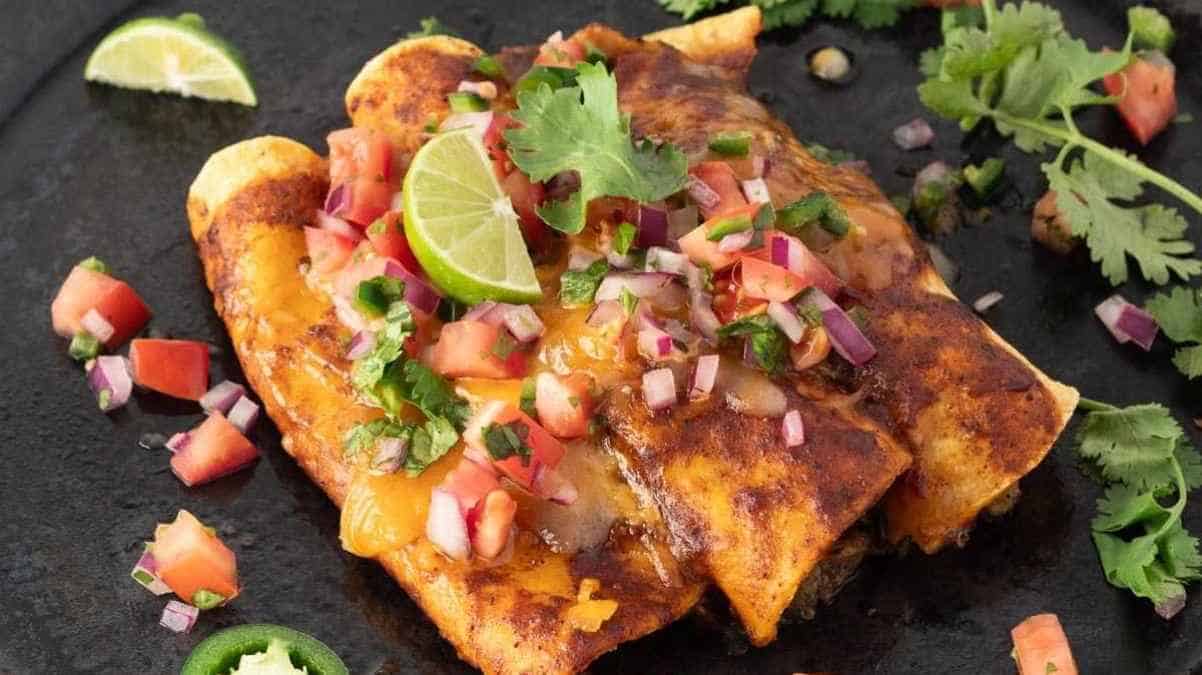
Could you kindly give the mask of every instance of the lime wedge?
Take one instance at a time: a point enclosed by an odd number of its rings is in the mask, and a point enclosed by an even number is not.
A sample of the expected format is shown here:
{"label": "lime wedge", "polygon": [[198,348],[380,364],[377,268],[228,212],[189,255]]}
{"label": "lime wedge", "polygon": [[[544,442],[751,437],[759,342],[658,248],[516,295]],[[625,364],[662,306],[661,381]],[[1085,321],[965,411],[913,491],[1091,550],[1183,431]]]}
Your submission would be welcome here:
{"label": "lime wedge", "polygon": [[403,182],[404,228],[413,252],[436,285],[455,299],[470,303],[491,300],[510,302],[533,302],[541,299],[542,293],[511,202],[497,181],[487,152],[480,139],[468,128],[437,135],[420,148],[413,160]]}
{"label": "lime wedge", "polygon": [[258,105],[250,78],[235,49],[226,42],[205,29],[203,21],[198,15],[188,13],[175,18],[151,17],[129,21],[108,34],[93,51],[85,67],[85,79],[126,88],[172,93],[220,101],[230,101],[249,106]]}

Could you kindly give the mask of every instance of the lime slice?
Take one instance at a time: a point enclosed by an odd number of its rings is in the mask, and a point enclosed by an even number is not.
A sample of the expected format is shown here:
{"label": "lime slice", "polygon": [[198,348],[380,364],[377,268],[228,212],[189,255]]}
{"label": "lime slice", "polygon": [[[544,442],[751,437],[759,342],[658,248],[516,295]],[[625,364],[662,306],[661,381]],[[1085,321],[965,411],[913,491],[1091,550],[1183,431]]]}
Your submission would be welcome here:
{"label": "lime slice", "polygon": [[413,252],[436,285],[455,299],[470,303],[491,300],[510,302],[533,302],[541,299],[542,293],[511,202],[497,181],[487,152],[480,139],[468,128],[437,135],[420,148],[412,161],[403,183],[404,229]]}
{"label": "lime slice", "polygon": [[257,106],[257,99],[250,79],[235,49],[223,40],[206,30],[202,19],[197,14],[183,14],[176,18],[152,17],[129,21],[108,34],[93,51],[85,67],[85,79],[126,88],[172,93],[220,101],[230,101],[249,106]]}

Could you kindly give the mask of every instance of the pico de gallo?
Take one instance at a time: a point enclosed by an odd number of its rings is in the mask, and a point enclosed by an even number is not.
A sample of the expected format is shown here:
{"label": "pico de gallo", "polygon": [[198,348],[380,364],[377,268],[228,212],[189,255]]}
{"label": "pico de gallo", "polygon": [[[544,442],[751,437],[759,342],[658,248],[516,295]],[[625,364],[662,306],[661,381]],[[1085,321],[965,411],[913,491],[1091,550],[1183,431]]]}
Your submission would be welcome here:
{"label": "pico de gallo", "polygon": [[[453,560],[496,559],[511,550],[519,510],[532,503],[570,507],[582,488],[564,467],[568,453],[585,451],[598,432],[597,405],[611,386],[635,385],[649,408],[658,412],[703,401],[721,390],[721,362],[730,361],[770,379],[813,368],[835,357],[859,368],[876,353],[861,327],[863,311],[850,312],[840,303],[844,282],[821,260],[821,248],[857,229],[833,198],[816,192],[793,204],[774,198],[764,177],[769,169],[750,134],[739,134],[749,147],[747,153],[725,153],[726,143],[679,170],[676,190],[650,202],[608,193],[583,202],[584,227],[574,233],[549,213],[583,191],[587,178],[573,171],[537,178],[524,170],[511,142],[522,129],[522,97],[535,90],[569,88],[605,55],[556,34],[546,41],[526,76],[510,83],[499,69],[479,69],[450,96],[447,117],[428,126],[434,133],[467,128],[484,143],[497,181],[509,198],[543,286],[543,299],[527,306],[490,299],[465,307],[446,295],[413,254],[403,229],[402,168],[388,139],[372,130],[346,129],[330,133],[330,189],[324,205],[306,231],[308,285],[327,292],[346,331],[346,356],[360,400],[383,411],[380,417],[353,427],[346,439],[346,457],[373,476],[408,475],[415,480],[442,458],[452,466],[428,484],[425,536],[437,550]],[[780,417],[781,442],[790,448],[805,445],[805,424],[798,410],[776,409],[764,414]],[[405,411],[422,412],[424,422]]]}

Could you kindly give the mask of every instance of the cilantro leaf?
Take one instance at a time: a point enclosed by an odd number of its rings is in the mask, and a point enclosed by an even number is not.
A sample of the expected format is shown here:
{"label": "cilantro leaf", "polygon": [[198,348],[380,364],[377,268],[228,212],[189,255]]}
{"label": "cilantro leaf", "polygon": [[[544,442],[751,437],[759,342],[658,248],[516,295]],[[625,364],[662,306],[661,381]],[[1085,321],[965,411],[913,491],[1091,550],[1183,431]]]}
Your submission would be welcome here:
{"label": "cilantro leaf", "polygon": [[728,2],[730,0],[656,0],[665,10],[682,15],[683,19],[687,21],[692,19],[697,15],[701,13],[715,8],[720,5]]}
{"label": "cilantro leaf", "polygon": [[414,428],[404,465],[407,473],[411,476],[418,475],[431,464],[445,455],[458,441],[459,435],[455,428],[447,419],[440,417],[429,417],[422,426]]}
{"label": "cilantro leaf", "polygon": [[631,140],[630,119],[618,109],[616,80],[602,64],[581,63],[577,68],[577,85],[552,91],[549,86],[540,85],[536,90],[518,93],[518,109],[512,114],[523,126],[505,132],[510,157],[518,167],[536,181],[545,181],[563,171],[576,171],[580,177],[580,189],[567,200],[549,203],[539,209],[540,215],[550,226],[573,235],[584,228],[586,206],[590,200],[604,196],[626,197],[642,202],[656,201],[683,189],[686,181],[687,158],[669,143],[657,148],[647,140],[637,144]]}
{"label": "cilantro leaf", "polygon": [[414,31],[407,34],[406,39],[412,39],[442,35],[458,37],[460,33],[449,27],[436,17],[431,16],[420,19],[420,30]]}
{"label": "cilantro leaf", "polygon": [[788,341],[772,319],[765,314],[756,314],[727,324],[718,329],[717,333],[720,341],[736,337],[743,337],[760,367],[772,374],[781,372],[788,358]]}
{"label": "cilantro leaf", "polygon": [[756,0],[752,3],[759,5],[762,11],[762,18],[764,29],[770,30],[782,27],[794,27],[804,25],[819,7],[819,0]]}
{"label": "cilantro leaf", "polygon": [[527,466],[533,453],[528,441],[530,429],[523,423],[518,421],[502,425],[490,424],[482,430],[482,438],[490,456],[495,460],[500,461],[512,456],[518,456],[523,466]]}
{"label": "cilantro leaf", "polygon": [[1202,297],[1198,290],[1182,286],[1172,289],[1168,294],[1158,294],[1147,302],[1145,309],[1155,317],[1163,333],[1174,342],[1189,345],[1178,348],[1173,358],[1173,362],[1181,372],[1191,379],[1202,375]]}
{"label": "cilantro leaf", "polygon": [[[1170,618],[1184,606],[1186,583],[1202,578],[1202,557],[1197,540],[1184,529],[1181,520],[1189,490],[1202,485],[1202,457],[1187,441],[1183,430],[1163,406],[1147,404],[1121,408],[1085,400],[1082,405],[1091,410],[1085,420],[1079,438],[1079,454],[1095,463],[1109,484],[1102,499],[1098,500],[1098,514],[1091,523],[1092,535],[1106,578],[1110,583],[1151,601],[1162,618]],[[1164,502],[1173,497],[1170,506]]]}
{"label": "cilantro leaf", "polygon": [[392,303],[386,315],[384,327],[376,334],[376,345],[372,352],[356,362],[352,372],[352,382],[359,391],[371,398],[376,385],[383,376],[386,368],[402,354],[405,340],[413,333],[414,325],[412,315],[406,303],[402,301]]}
{"label": "cilantro leaf", "polygon": [[455,393],[447,381],[419,361],[401,358],[388,366],[384,375],[376,386],[376,392],[386,411],[397,415],[403,402],[418,408],[427,417],[444,418],[461,430],[470,416],[470,407],[464,399]]}
{"label": "cilantro leaf", "polygon": [[871,29],[893,26],[900,18],[901,13],[914,7],[916,3],[912,0],[858,0],[852,13],[852,18],[864,28]]}
{"label": "cilantro leaf", "polygon": [[595,261],[583,270],[568,270],[561,275],[560,296],[561,303],[565,306],[578,306],[592,303],[596,292],[601,282],[609,270],[608,263],[603,259]]}
{"label": "cilantro leaf", "polygon": [[930,109],[968,129],[989,118],[1003,136],[1010,137],[1019,148],[1031,154],[1059,147],[1057,158],[1042,167],[1058,197],[1057,204],[1076,235],[1086,240],[1094,261],[1100,263],[1104,274],[1115,286],[1127,280],[1127,257],[1133,257],[1145,279],[1164,284],[1173,275],[1186,279],[1202,273],[1202,262],[1192,259],[1193,245],[1183,237],[1187,222],[1174,210],[1158,205],[1132,205],[1125,203],[1141,197],[1146,183],[1160,187],[1202,214],[1202,198],[1172,179],[1145,166],[1135,158],[1083,135],[1072,118],[1080,107],[1113,104],[1113,99],[1095,92],[1093,84],[1126,66],[1131,59],[1131,38],[1121,51],[1091,51],[1083,41],[1072,38],[1065,29],[1059,12],[1039,3],[1008,4],[999,10],[993,0],[984,0],[985,26],[965,25],[946,27],[943,46],[923,57],[923,72],[929,78],[919,86],[920,99]]}

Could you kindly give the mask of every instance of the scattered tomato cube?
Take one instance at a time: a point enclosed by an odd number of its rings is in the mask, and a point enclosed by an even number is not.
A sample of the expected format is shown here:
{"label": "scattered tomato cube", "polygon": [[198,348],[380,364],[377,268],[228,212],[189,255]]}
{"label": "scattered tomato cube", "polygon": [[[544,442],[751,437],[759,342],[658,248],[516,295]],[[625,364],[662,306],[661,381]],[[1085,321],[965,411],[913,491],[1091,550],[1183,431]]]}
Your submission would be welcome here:
{"label": "scattered tomato cube", "polygon": [[114,331],[103,344],[110,349],[118,347],[138,332],[150,318],[150,312],[145,303],[129,285],[102,272],[76,265],[68,276],[51,305],[52,324],[56,333],[65,337],[71,337],[81,330],[83,317],[94,308]]}
{"label": "scattered tomato cube", "polygon": [[417,274],[421,268],[410,248],[402,229],[401,216],[398,212],[389,212],[369,226],[366,231],[367,236],[377,253],[381,256],[397,260],[411,272]]}
{"label": "scattered tomato cube", "polygon": [[1014,657],[1017,663],[1020,675],[1044,675],[1049,672],[1059,675],[1077,675],[1078,671],[1066,636],[1057,616],[1049,613],[1031,616],[1011,630],[1014,647]]}
{"label": "scattered tomato cube", "polygon": [[488,493],[485,497],[467,517],[469,536],[475,553],[484,558],[496,558],[508,545],[517,507],[516,501],[503,489],[497,488]]}
{"label": "scattered tomato cube", "polygon": [[1161,54],[1153,52],[1134,58],[1124,70],[1104,77],[1104,87],[1108,95],[1120,97],[1117,109],[1125,123],[1141,145],[1146,145],[1167,127],[1177,115],[1177,101],[1175,93],[1175,65]]}
{"label": "scattered tomato cube", "polygon": [[192,603],[200,591],[220,595],[225,603],[239,595],[236,555],[209,529],[187,510],[180,510],[172,523],[159,525],[156,529],[151,551],[155,561],[159,578],[178,596],[186,602]]}
{"label": "scattered tomato cube", "polygon": [[439,339],[432,348],[431,367],[440,374],[447,377],[473,377],[497,379],[517,378],[525,375],[528,357],[502,327],[480,321],[463,320],[445,324],[442,328]]}
{"label": "scattered tomato cube", "polygon": [[221,413],[215,411],[199,426],[187,434],[184,446],[175,453],[170,462],[173,473],[189,487],[207,483],[242,469],[255,461],[259,455],[257,447],[244,436],[242,432]]}
{"label": "scattered tomato cube", "polygon": [[[463,434],[463,439],[471,448],[488,454],[496,467],[516,484],[529,491],[534,492],[535,479],[543,468],[556,469],[566,452],[565,447],[544,428],[510,402],[491,401],[478,411],[468,423]],[[519,435],[526,451],[526,455],[511,454],[499,459],[494,448],[490,448],[486,435],[491,427],[521,427]]]}
{"label": "scattered tomato cube", "polygon": [[329,230],[305,226],[304,230],[307,253],[313,269],[320,274],[327,274],[338,270],[349,260],[355,248],[355,243],[348,239]]}
{"label": "scattered tomato cube", "polygon": [[135,383],[152,390],[178,398],[199,401],[208,389],[210,356],[208,345],[202,342],[186,340],[154,339],[136,339],[130,344],[129,357]]}
{"label": "scattered tomato cube", "polygon": [[594,403],[591,391],[591,381],[588,375],[578,372],[562,378],[551,373],[545,372],[539,374],[535,383],[535,407],[539,420],[551,433],[560,438],[574,438],[587,436],[594,409]]}

